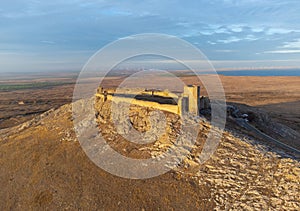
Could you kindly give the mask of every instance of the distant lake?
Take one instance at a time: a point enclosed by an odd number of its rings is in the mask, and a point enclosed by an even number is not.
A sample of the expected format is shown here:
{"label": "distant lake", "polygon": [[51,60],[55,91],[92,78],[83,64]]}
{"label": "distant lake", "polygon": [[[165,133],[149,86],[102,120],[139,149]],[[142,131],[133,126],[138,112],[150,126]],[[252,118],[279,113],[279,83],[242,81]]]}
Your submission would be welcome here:
{"label": "distant lake", "polygon": [[227,76],[300,76],[300,69],[285,69],[279,70],[281,69],[278,69],[274,70],[241,70],[223,71],[217,71],[218,73],[219,74]]}

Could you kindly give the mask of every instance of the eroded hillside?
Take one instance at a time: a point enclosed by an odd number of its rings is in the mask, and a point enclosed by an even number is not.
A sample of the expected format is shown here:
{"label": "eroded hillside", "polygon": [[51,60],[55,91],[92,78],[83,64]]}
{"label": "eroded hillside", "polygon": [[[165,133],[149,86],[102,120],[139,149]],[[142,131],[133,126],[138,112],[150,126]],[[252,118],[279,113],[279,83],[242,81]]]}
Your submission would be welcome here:
{"label": "eroded hillside", "polygon": [[[207,132],[211,129],[217,131],[204,121],[199,120],[200,133],[191,154],[176,169],[158,177],[144,180],[132,180],[116,177],[104,171],[91,162],[82,150],[73,130],[72,106],[68,104],[56,110],[52,110],[30,121],[13,128],[6,129],[0,131],[0,157],[1,169],[0,173],[1,189],[1,209],[31,209],[35,210],[74,209],[94,210],[99,209],[133,209],[146,210],[153,209],[176,210],[184,209],[193,210],[243,210],[300,210],[300,166],[299,159],[288,155],[284,156],[284,152],[276,153],[280,150],[270,148],[257,141],[229,132],[225,132],[215,154],[206,162],[200,165],[197,159],[197,153],[201,153],[202,145],[205,140]],[[139,153],[144,150],[144,156],[156,156],[155,151],[169,146],[176,135],[176,130],[178,122],[174,116],[167,114],[170,121],[166,135],[163,139],[152,146],[146,146],[142,149],[125,142],[114,131],[115,129],[109,118],[102,118],[109,114],[108,106],[102,106],[99,115],[99,130],[116,149],[128,156],[140,156]],[[137,130],[148,131],[147,111],[137,112],[133,109],[131,118],[133,125]]]}

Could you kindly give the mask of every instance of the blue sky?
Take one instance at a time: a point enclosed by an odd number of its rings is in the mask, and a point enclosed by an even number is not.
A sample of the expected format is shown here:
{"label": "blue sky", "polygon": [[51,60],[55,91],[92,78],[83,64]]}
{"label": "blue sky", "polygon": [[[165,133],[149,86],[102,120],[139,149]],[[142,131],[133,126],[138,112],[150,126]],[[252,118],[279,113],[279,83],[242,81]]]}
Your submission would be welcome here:
{"label": "blue sky", "polygon": [[141,33],[164,33],[177,36],[195,45],[204,52],[217,68],[300,67],[300,0],[202,0],[186,1],[174,0],[170,1],[160,0],[145,1],[135,0],[120,1],[104,0],[66,0],[62,1],[14,0],[14,1],[0,1],[0,71],[4,72],[17,71],[43,71],[80,70],[90,56],[106,44],[125,36]]}

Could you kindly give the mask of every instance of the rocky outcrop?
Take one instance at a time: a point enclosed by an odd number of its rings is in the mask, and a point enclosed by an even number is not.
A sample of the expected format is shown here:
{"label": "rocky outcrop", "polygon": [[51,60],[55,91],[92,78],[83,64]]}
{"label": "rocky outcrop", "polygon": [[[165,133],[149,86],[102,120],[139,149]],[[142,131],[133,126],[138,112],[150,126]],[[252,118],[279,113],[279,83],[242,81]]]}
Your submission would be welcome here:
{"label": "rocky outcrop", "polygon": [[[211,200],[217,205],[215,210],[296,210],[300,208],[300,198],[299,194],[300,180],[300,164],[298,159],[282,158],[281,159],[275,148],[271,150],[259,142],[250,138],[245,137],[242,140],[236,136],[227,132],[224,133],[221,142],[213,156],[203,164],[198,159],[208,134],[210,130],[217,134],[219,130],[210,126],[207,122],[202,119],[198,119],[200,131],[197,142],[191,146],[184,146],[192,152],[177,166],[177,171],[180,172],[182,177],[194,177],[199,183],[199,185],[206,185],[211,187]],[[142,132],[148,131],[151,121],[147,118],[150,112],[154,112],[146,108],[134,107],[130,110],[130,125]],[[171,146],[175,137],[166,142],[160,140],[140,149],[146,151],[150,152],[151,156],[160,156],[162,151]],[[181,120],[173,114],[167,117],[167,136],[180,133],[177,124]],[[110,115],[106,109],[110,107],[109,102],[106,104],[98,104],[99,114],[99,124],[110,121]],[[243,137],[240,133],[239,137]]]}

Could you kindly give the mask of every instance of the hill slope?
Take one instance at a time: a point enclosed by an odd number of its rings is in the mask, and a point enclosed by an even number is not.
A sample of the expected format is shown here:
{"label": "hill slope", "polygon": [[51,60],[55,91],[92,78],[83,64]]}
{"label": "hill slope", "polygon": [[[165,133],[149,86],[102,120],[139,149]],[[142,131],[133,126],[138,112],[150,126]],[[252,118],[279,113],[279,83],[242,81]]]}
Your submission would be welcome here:
{"label": "hill slope", "polygon": [[[267,210],[300,210],[300,164],[298,159],[280,157],[276,152],[271,152],[254,140],[246,139],[242,140],[225,131],[221,142],[216,152],[209,161],[201,165],[191,156],[177,171],[173,170],[161,176],[145,180],[130,180],[117,177],[106,172],[94,165],[83,152],[73,130],[71,105],[66,105],[56,110],[52,110],[30,121],[18,126],[0,131],[0,174],[1,190],[0,195],[1,201],[0,206],[1,210],[14,209],[52,210],[57,209],[82,209],[86,210],[105,209],[138,209],[203,210],[246,209]],[[203,124],[203,130],[208,130],[210,126]]]}

